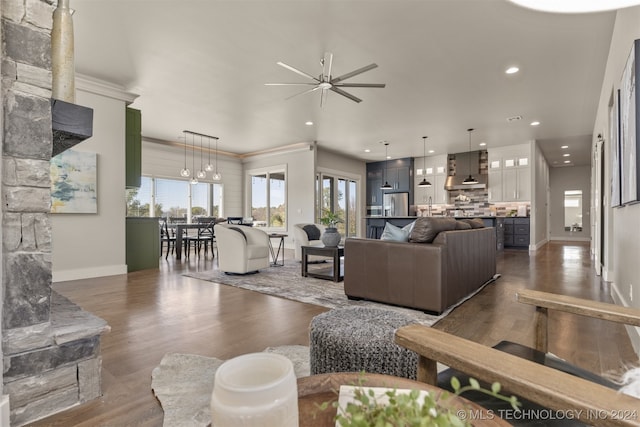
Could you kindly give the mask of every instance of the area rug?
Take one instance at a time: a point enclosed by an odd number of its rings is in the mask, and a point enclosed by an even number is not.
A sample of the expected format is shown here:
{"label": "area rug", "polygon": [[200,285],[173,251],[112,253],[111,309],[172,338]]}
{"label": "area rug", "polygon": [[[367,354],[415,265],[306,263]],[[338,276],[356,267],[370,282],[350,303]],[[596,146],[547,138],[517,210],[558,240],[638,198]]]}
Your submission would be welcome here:
{"label": "area rug", "polygon": [[[164,356],[159,365],[152,372],[152,388],[164,411],[163,427],[206,427],[211,423],[210,408],[210,400],[213,389],[214,376],[217,369],[225,361],[211,357],[207,357],[191,354],[169,353]],[[302,377],[310,375],[309,364],[309,347],[305,346],[294,345],[290,346],[269,347],[263,351],[277,353],[287,357],[292,361],[296,377]]]}
{"label": "area rug", "polygon": [[[335,283],[333,281],[301,276],[301,263],[288,259],[283,267],[272,267],[260,270],[258,274],[242,275],[228,275],[218,270],[185,274],[186,276],[217,283],[241,288],[296,301],[312,304],[333,309],[355,306],[377,307],[402,313],[413,319],[416,323],[431,326],[444,317],[454,308],[481,290],[484,286],[474,293],[439,315],[432,315],[416,310],[363,300],[349,300],[345,294],[342,282]],[[331,264],[316,264],[309,267],[314,268],[329,267]],[[485,284],[485,286],[498,278],[498,273],[494,278]]]}

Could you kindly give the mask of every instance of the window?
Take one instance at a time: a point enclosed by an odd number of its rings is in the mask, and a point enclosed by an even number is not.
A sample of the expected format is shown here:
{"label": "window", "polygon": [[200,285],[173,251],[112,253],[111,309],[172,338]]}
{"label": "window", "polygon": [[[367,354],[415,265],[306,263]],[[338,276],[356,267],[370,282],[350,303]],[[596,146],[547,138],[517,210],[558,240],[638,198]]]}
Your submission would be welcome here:
{"label": "window", "polygon": [[[189,218],[196,215],[215,216],[224,216],[222,204],[223,185],[218,183],[199,183],[192,186],[188,181],[157,178],[142,176],[141,187],[137,189],[128,189],[126,194],[127,210],[127,216],[164,217],[174,217]],[[151,205],[155,209],[150,209]],[[191,215],[186,214],[191,211]]]}
{"label": "window", "polygon": [[259,227],[286,228],[286,173],[284,168],[280,169],[279,168],[271,171],[261,172],[249,172],[250,184],[251,215],[253,219],[253,225]]}
{"label": "window", "polygon": [[321,173],[318,178],[319,183],[317,187],[320,193],[317,198],[319,202],[318,207],[317,222],[327,210],[338,214],[343,222],[336,225],[339,233],[347,237],[357,236],[357,192],[358,185],[356,180],[327,173]]}

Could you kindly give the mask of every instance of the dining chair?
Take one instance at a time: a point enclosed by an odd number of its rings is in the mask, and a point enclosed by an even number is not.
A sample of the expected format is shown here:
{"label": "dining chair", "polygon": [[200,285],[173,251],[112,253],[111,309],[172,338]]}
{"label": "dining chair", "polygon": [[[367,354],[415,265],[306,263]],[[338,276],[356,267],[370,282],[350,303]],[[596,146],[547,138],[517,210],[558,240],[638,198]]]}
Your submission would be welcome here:
{"label": "dining chair", "polygon": [[243,223],[243,217],[227,217],[227,223],[230,224],[242,225]]}
{"label": "dining chair", "polygon": [[176,238],[174,234],[171,234],[169,230],[168,225],[166,218],[163,218],[160,223],[160,255],[162,255],[163,247],[166,242],[167,248],[165,258],[168,258],[169,252],[174,253],[175,249]]}
{"label": "dining chair", "polygon": [[188,258],[193,243],[194,252],[199,256],[204,245],[204,255],[207,256],[209,246],[212,254],[215,258],[214,249],[215,236],[214,231],[215,220],[211,220],[210,218],[199,218],[195,220],[199,226],[194,235],[188,235],[183,238],[185,255]]}

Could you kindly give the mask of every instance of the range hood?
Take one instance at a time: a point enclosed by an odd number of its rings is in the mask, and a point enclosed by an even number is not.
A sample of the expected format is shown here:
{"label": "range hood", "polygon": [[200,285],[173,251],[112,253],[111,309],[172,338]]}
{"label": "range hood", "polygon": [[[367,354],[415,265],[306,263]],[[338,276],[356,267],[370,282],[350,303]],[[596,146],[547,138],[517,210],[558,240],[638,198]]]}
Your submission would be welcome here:
{"label": "range hood", "polygon": [[[488,177],[485,167],[483,175],[481,173],[480,160],[482,151],[473,151],[471,152],[457,153],[449,156],[449,173],[445,185],[445,190],[486,189],[488,182]],[[471,174],[478,182],[477,184],[463,184],[463,181]]]}
{"label": "range hood", "polygon": [[52,158],[92,136],[93,124],[93,109],[56,99],[51,99],[52,123],[53,144],[52,153]]}

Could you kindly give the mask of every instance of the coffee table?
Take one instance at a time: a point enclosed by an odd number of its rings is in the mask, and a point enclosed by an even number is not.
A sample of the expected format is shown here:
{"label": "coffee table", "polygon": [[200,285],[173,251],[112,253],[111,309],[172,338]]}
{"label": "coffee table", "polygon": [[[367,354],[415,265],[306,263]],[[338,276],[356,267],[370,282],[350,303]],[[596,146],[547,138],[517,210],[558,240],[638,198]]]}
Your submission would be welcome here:
{"label": "coffee table", "polygon": [[[298,378],[297,383],[298,393],[299,427],[334,427],[336,411],[331,405],[323,411],[317,407],[323,403],[337,401],[338,396],[336,392],[343,385],[357,385],[361,382],[363,386],[376,387],[385,387],[401,389],[416,389],[442,393],[444,390],[432,385],[403,378],[387,375],[367,373],[330,373]],[[473,426],[496,427],[503,427],[510,426],[510,424],[476,404],[458,396],[451,396],[449,402],[454,407],[474,415]]]}
{"label": "coffee table", "polygon": [[[344,246],[329,247],[323,246],[319,247],[313,246],[301,246],[302,254],[302,269],[301,273],[303,277],[313,277],[323,279],[332,280],[335,282],[343,281],[344,275],[341,266],[340,258],[344,256]],[[315,272],[308,272],[308,266],[309,262],[307,258],[311,255],[315,255],[327,257],[333,259],[332,274],[328,275]]]}

